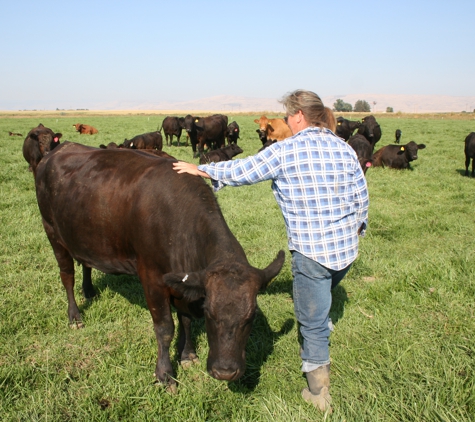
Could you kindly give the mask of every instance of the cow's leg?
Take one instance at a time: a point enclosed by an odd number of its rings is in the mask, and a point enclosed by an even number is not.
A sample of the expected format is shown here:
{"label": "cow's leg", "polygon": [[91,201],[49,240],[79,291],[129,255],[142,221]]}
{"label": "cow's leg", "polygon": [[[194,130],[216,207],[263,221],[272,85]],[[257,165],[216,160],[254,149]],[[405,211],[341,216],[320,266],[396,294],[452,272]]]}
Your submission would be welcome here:
{"label": "cow's leg", "polygon": [[472,158],[472,171],[471,176],[474,177],[475,177],[475,158]]}
{"label": "cow's leg", "polygon": [[172,315],[169,295],[163,283],[162,275],[153,272],[139,266],[138,274],[144,289],[145,296],[149,310],[151,314],[158,347],[158,354],[156,368],[154,374],[159,382],[169,385],[176,385],[174,378],[175,375],[171,364],[169,350],[174,334],[174,325]]}
{"label": "cow's leg", "polygon": [[67,294],[68,306],[68,313],[69,321],[72,327],[80,328],[83,326],[80,313],[74,295],[74,282],[75,284],[74,275],[74,260],[66,249],[56,241],[56,239],[53,228],[43,220],[43,224],[48,238],[53,249],[60,271],[60,277]]}
{"label": "cow's leg", "polygon": [[82,285],[84,297],[87,299],[93,298],[96,294],[95,290],[92,283],[91,272],[92,274],[92,270],[91,268],[84,265],[82,266],[83,270],[83,283]]}
{"label": "cow's leg", "polygon": [[177,146],[180,147],[180,141],[181,135],[177,135]]}
{"label": "cow's leg", "polygon": [[[466,170],[465,172],[465,176],[468,176],[469,172],[470,158],[467,154],[466,156],[465,165]],[[473,165],[473,160],[472,162],[472,167]]]}
{"label": "cow's leg", "polygon": [[180,312],[177,312],[178,319],[179,323],[179,333],[178,348],[178,352],[182,366],[188,366],[189,363],[198,361],[198,356],[197,358],[195,347],[191,338],[191,319],[189,316],[185,315]]}

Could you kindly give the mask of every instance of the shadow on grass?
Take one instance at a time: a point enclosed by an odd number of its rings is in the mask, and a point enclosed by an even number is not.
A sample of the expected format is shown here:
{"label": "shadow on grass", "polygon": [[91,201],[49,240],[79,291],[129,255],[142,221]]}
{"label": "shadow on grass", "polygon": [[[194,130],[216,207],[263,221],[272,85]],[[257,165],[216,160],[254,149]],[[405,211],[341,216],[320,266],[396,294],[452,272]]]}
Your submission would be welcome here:
{"label": "shadow on grass", "polygon": [[[287,334],[293,329],[295,322],[293,319],[286,320],[280,330],[276,332],[272,331],[266,318],[262,311],[258,308],[249,339],[246,346],[246,371],[242,378],[238,381],[229,383],[229,388],[235,392],[242,392],[255,389],[259,382],[262,367],[274,350],[274,345],[280,337]],[[94,300],[88,300],[79,307],[82,314],[91,306],[95,300],[100,300],[101,293],[108,288],[122,296],[133,305],[140,306],[141,308],[148,309],[140,280],[136,277],[123,275],[116,276],[99,273],[99,276],[94,277],[94,285],[96,293]],[[204,318],[192,320],[192,339],[195,344],[198,337],[206,332]],[[179,354],[175,353],[176,358],[171,361],[176,372],[179,364],[177,360]],[[173,344],[177,347],[178,325],[175,328],[175,336]],[[200,360],[205,360],[208,356],[200,356]],[[175,309],[172,306],[172,312],[175,313]],[[152,326],[150,331],[153,332]]]}
{"label": "shadow on grass", "polygon": [[253,391],[259,384],[261,373],[261,369],[267,360],[272,354],[274,350],[274,345],[278,342],[279,338],[289,333],[293,328],[295,324],[295,319],[287,319],[283,324],[280,330],[275,332],[271,328],[263,312],[258,309],[251,333],[246,348],[246,370],[243,376],[238,380],[234,382],[230,382],[228,386],[230,390],[236,393],[245,393]]}
{"label": "shadow on grass", "polygon": [[464,169],[457,169],[456,172],[461,176],[468,177],[468,178],[472,178],[471,173],[471,167],[469,167],[469,172],[468,176],[464,173],[466,173],[466,170]]}

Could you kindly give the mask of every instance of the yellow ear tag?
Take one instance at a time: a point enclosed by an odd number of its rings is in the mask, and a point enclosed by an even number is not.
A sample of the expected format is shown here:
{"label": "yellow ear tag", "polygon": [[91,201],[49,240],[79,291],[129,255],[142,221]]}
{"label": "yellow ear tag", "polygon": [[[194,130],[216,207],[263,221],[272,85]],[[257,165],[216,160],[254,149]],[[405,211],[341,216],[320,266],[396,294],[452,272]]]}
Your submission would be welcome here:
{"label": "yellow ear tag", "polygon": [[402,152],[403,151],[406,149],[403,147],[400,148]]}
{"label": "yellow ear tag", "polygon": [[198,121],[198,119],[196,119],[195,122],[196,124]]}

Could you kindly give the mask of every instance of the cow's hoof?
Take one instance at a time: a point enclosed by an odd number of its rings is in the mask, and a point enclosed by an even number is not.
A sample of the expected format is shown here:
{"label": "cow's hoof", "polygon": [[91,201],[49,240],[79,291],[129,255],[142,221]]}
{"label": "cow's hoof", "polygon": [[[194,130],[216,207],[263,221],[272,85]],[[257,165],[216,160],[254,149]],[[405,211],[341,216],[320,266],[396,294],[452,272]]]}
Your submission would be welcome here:
{"label": "cow's hoof", "polygon": [[169,384],[168,386],[167,384],[166,390],[168,393],[173,395],[177,394],[177,385],[175,384]]}
{"label": "cow's hoof", "polygon": [[187,369],[190,368],[193,363],[193,361],[191,360],[183,360],[180,362],[180,366],[181,365],[183,369]]}
{"label": "cow's hoof", "polygon": [[181,365],[183,369],[187,369],[191,367],[194,364],[199,364],[200,362],[199,358],[197,357],[189,359],[184,359],[180,361],[180,365]]}
{"label": "cow's hoof", "polygon": [[69,324],[70,329],[80,329],[84,328],[84,324],[80,321],[75,321]]}

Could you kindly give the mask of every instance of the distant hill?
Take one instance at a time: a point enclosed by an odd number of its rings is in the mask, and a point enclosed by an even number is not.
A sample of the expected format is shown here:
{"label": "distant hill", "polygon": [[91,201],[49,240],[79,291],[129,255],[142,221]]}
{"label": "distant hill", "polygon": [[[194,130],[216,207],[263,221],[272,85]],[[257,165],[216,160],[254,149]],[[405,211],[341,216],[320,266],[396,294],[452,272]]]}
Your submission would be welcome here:
{"label": "distant hill", "polygon": [[[359,100],[364,100],[369,103],[373,112],[385,112],[387,107],[392,107],[394,112],[417,113],[442,112],[473,112],[475,108],[475,96],[449,96],[427,95],[396,95],[374,94],[353,94],[349,95],[333,95],[322,98],[325,105],[331,108],[337,99],[341,99],[345,102],[354,105]],[[267,111],[272,112],[282,112],[283,108],[277,99],[221,95],[190,101],[159,101],[151,103],[114,102],[97,104],[90,109],[119,110],[200,110],[206,111],[215,110],[233,112]]]}
{"label": "distant hill", "polygon": [[[224,113],[253,112],[284,112],[283,108],[276,98],[259,98],[239,96],[220,95],[216,96],[187,101],[162,101],[158,99],[152,102],[122,101],[96,102],[88,104],[72,104],[71,100],[66,108],[58,104],[49,102],[31,101],[26,105],[0,99],[0,110],[52,110],[61,109],[116,110],[163,110],[169,112],[175,110],[184,111],[189,110],[194,112],[207,111],[219,111]],[[370,104],[372,112],[385,112],[387,107],[392,107],[394,112],[415,113],[473,112],[475,108],[475,96],[449,96],[427,95],[397,95],[375,94],[357,94],[324,96],[322,102],[331,109],[338,98],[353,106],[359,100],[365,100]]]}

